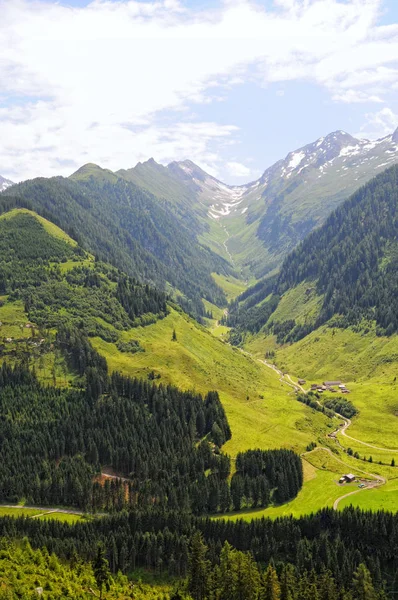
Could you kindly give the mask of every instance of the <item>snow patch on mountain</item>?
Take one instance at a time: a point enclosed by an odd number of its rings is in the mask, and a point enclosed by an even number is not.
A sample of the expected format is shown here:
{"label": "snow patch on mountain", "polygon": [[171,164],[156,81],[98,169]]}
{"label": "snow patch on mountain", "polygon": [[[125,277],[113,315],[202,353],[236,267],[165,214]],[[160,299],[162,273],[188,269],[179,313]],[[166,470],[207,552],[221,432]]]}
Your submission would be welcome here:
{"label": "snow patch on mountain", "polygon": [[208,213],[211,218],[216,219],[230,215],[233,210],[244,201],[242,197],[246,191],[247,187],[230,187],[219,182],[212,183],[215,188],[216,188],[213,196],[214,204],[211,205]]}
{"label": "snow patch on mountain", "polygon": [[4,191],[5,190],[9,187],[15,184],[11,181],[0,176],[0,192]]}
{"label": "snow patch on mountain", "polygon": [[299,166],[302,161],[305,157],[306,156],[305,152],[299,151],[301,152],[293,153],[291,156],[288,166],[289,169],[294,169]]}

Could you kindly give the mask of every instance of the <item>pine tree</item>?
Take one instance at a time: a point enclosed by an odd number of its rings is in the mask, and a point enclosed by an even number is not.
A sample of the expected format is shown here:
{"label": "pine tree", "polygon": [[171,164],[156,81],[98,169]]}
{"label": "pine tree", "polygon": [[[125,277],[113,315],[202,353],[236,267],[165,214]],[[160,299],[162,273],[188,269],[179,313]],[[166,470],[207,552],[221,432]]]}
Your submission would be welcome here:
{"label": "pine tree", "polygon": [[281,600],[281,590],[277,574],[275,568],[271,565],[269,565],[262,577],[261,588],[259,600]]}
{"label": "pine tree", "polygon": [[294,600],[295,596],[296,588],[296,581],[293,564],[286,564],[283,569],[281,575],[280,581],[281,593],[280,600]]}
{"label": "pine tree", "polygon": [[100,600],[102,597],[104,586],[107,592],[110,588],[111,577],[107,559],[105,557],[105,551],[103,545],[99,543],[97,550],[97,554],[95,559],[93,563],[93,569],[94,575],[100,595]]}
{"label": "pine tree", "polygon": [[196,532],[192,537],[190,558],[189,565],[188,589],[194,600],[204,600],[207,596],[209,577],[209,571],[210,567],[209,562],[206,558],[207,548],[203,540],[202,534],[200,532]]}
{"label": "pine tree", "polygon": [[371,575],[369,571],[364,564],[360,564],[354,574],[353,581],[353,585],[354,595],[357,600],[377,600],[377,595],[373,585]]}

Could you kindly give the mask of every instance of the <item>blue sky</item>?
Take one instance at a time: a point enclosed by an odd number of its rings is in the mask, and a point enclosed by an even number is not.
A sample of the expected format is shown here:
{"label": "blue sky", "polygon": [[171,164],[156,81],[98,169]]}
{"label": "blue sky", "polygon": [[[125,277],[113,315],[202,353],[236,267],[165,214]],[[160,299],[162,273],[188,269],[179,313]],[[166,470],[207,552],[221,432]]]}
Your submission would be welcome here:
{"label": "blue sky", "polygon": [[227,183],[243,183],[255,179],[271,164],[291,151],[339,128],[354,135],[375,138],[390,134],[398,125],[398,2],[394,0],[228,0],[221,2],[214,0],[115,0],[21,1],[0,0],[0,51],[2,58],[0,65],[0,173],[15,181],[41,175],[66,175],[88,161],[111,169],[126,168],[151,157],[162,163],[189,158]]}

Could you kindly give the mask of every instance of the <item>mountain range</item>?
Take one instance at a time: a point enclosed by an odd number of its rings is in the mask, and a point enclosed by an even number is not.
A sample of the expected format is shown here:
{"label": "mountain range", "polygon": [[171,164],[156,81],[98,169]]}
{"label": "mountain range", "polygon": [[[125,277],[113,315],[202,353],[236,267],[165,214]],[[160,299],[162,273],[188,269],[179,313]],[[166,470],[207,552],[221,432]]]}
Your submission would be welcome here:
{"label": "mountain range", "polygon": [[3,196],[15,197],[18,205],[33,209],[56,223],[104,259],[120,266],[135,277],[169,290],[189,312],[198,316],[205,314],[202,299],[219,306],[225,305],[225,296],[211,274],[234,275],[243,281],[253,281],[277,272],[286,256],[309,233],[321,225],[333,210],[370,179],[398,161],[398,128],[393,134],[374,141],[358,139],[342,131],[334,132],[290,153],[266,170],[258,180],[242,186],[230,186],[213,177],[189,160],[174,162],[164,166],[151,159],[130,169],[113,172],[93,164],[86,164],[68,178],[39,178],[16,185],[2,178]]}
{"label": "mountain range", "polygon": [[167,199],[189,215],[195,215],[201,224],[198,230],[202,242],[231,262],[240,275],[247,279],[260,277],[277,269],[288,252],[313,229],[321,224],[334,208],[347,198],[358,188],[387,167],[398,162],[398,128],[394,133],[375,141],[357,139],[342,131],[336,131],[288,154],[285,159],[280,160],[266,170],[258,180],[242,186],[228,186],[205,172],[191,161],[173,162],[166,167],[158,164],[152,159],[131,169],[118,171],[118,175],[148,190],[157,197]]}

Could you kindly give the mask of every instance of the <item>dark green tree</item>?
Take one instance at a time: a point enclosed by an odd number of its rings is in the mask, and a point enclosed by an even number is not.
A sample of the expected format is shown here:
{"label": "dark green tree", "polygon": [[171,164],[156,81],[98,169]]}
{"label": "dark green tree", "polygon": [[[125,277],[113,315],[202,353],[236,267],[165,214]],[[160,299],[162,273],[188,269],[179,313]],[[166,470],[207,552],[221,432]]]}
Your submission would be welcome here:
{"label": "dark green tree", "polygon": [[96,557],[93,563],[93,569],[94,575],[100,595],[100,600],[103,596],[103,592],[104,588],[108,591],[110,588],[111,580],[111,576],[109,568],[108,562],[105,556],[105,552],[104,548],[102,544],[98,544]]}
{"label": "dark green tree", "polygon": [[208,591],[209,578],[210,564],[206,557],[207,551],[208,549],[203,540],[202,534],[200,532],[196,532],[192,537],[190,559],[189,564],[188,589],[191,595],[194,600],[203,600],[207,597]]}

